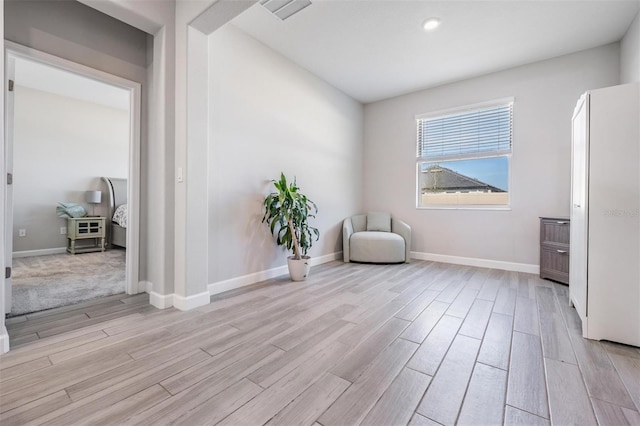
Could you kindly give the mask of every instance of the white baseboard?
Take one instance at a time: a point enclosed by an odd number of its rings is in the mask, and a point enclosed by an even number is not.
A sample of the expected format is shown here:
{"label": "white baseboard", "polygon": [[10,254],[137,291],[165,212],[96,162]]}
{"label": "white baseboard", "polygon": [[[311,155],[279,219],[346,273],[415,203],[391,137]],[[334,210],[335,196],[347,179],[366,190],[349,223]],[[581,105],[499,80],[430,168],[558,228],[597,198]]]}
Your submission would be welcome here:
{"label": "white baseboard", "polygon": [[208,291],[194,295],[185,297],[173,294],[173,306],[178,309],[183,311],[187,311],[198,307],[206,305],[210,303],[210,295]]}
{"label": "white baseboard", "polygon": [[5,326],[3,324],[0,334],[0,354],[9,352],[10,348],[10,344],[8,332]]}
{"label": "white baseboard", "polygon": [[[254,273],[238,277],[209,284],[208,289],[210,295],[218,294],[227,291],[232,290],[284,275],[288,273],[288,269],[286,265]],[[311,258],[311,266],[314,266],[343,258],[342,257],[342,252],[337,252],[326,255]]]}
{"label": "white baseboard", "polygon": [[154,291],[150,291],[149,294],[150,295],[149,300],[150,304],[159,309],[164,309],[169,308],[173,306],[174,298],[174,294],[162,295]]}
{"label": "white baseboard", "polygon": [[139,293],[143,293],[144,292],[149,293],[152,291],[153,287],[152,283],[148,281],[139,281],[138,284],[138,291]]}
{"label": "white baseboard", "polygon": [[535,274],[539,274],[539,265],[518,263],[492,260],[487,259],[473,258],[455,256],[418,252],[411,252],[411,258],[419,260],[425,260],[445,263],[449,263],[462,265],[496,269]]}
{"label": "white baseboard", "polygon": [[62,247],[58,248],[42,249],[36,250],[32,250],[13,252],[12,255],[13,258],[21,258],[37,256],[49,255],[58,254],[62,254],[66,253],[66,247]]}

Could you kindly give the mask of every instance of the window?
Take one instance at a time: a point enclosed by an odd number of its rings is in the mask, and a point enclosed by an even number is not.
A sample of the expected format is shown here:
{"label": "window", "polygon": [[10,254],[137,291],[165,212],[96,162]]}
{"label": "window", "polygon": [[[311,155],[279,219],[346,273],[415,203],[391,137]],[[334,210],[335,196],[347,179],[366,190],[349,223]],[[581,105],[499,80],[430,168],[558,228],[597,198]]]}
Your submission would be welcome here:
{"label": "window", "polygon": [[512,148],[512,131],[513,99],[505,99],[479,105],[417,116],[417,207],[449,207],[453,208],[478,207],[507,207],[509,203],[509,171]]}

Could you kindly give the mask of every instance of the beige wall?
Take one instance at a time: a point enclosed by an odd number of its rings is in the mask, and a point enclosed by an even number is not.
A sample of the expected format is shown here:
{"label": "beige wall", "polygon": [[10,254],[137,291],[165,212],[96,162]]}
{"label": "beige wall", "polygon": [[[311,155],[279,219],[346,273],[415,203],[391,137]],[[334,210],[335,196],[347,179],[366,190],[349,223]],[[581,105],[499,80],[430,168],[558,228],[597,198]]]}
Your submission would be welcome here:
{"label": "beige wall", "polygon": [[316,257],[341,251],[341,225],[344,218],[361,211],[362,165],[362,132],[363,114],[362,105],[234,27],[227,26],[210,35],[210,74],[209,213],[209,282],[214,283],[286,265],[285,251],[277,247],[266,226],[261,223],[263,197],[272,190],[270,180],[278,178],[281,171],[291,178],[295,176],[300,187],[319,207],[318,218],[312,222],[321,231],[321,240],[314,245],[310,254]]}
{"label": "beige wall", "polygon": [[[374,103],[365,105],[364,179],[365,210],[378,211],[390,210],[393,215],[409,223],[413,230],[413,251],[433,254],[484,259],[527,265],[528,270],[538,264],[538,217],[544,215],[569,215],[571,122],[573,109],[580,94],[589,89],[617,85],[619,76],[619,47],[617,43],[573,54]],[[415,145],[416,141],[415,115],[497,99],[514,96],[514,136],[510,183],[511,209],[506,211],[416,209]]]}
{"label": "beige wall", "polygon": [[[55,206],[60,202],[74,202],[83,204],[91,214],[91,207],[85,203],[84,191],[98,189],[99,178],[103,176],[127,178],[128,170],[129,142],[129,112],[97,104],[16,85],[14,100],[14,136],[13,140],[14,204],[13,252],[53,249],[66,246],[66,235],[60,235],[60,227],[66,226],[66,221],[56,215]],[[26,229],[26,237],[18,237],[18,229]]]}
{"label": "beige wall", "polygon": [[621,42],[620,45],[620,62],[621,66],[620,73],[620,83],[627,83],[640,82],[640,13],[638,13]]}

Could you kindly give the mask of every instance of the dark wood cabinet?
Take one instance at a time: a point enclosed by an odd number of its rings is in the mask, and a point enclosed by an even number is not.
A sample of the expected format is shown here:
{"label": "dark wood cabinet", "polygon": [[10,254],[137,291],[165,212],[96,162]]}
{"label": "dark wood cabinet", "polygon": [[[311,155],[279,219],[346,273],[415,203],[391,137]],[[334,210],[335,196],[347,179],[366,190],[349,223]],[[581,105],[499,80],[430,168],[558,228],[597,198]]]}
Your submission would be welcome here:
{"label": "dark wood cabinet", "polygon": [[560,217],[540,217],[540,277],[560,282],[569,285],[570,234],[570,222],[568,218]]}

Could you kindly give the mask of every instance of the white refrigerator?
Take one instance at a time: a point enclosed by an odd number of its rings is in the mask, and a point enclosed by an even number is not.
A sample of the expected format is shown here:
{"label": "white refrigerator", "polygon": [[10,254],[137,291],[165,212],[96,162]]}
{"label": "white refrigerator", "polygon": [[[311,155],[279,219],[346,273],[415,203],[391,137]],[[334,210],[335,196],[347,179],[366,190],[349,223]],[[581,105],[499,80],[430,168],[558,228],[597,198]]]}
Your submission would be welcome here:
{"label": "white refrigerator", "polygon": [[582,95],[575,108],[572,123],[572,180],[570,238],[570,277],[569,290],[571,303],[576,309],[582,321],[583,336],[594,340],[608,340],[640,347],[640,84],[628,84],[589,91]]}

